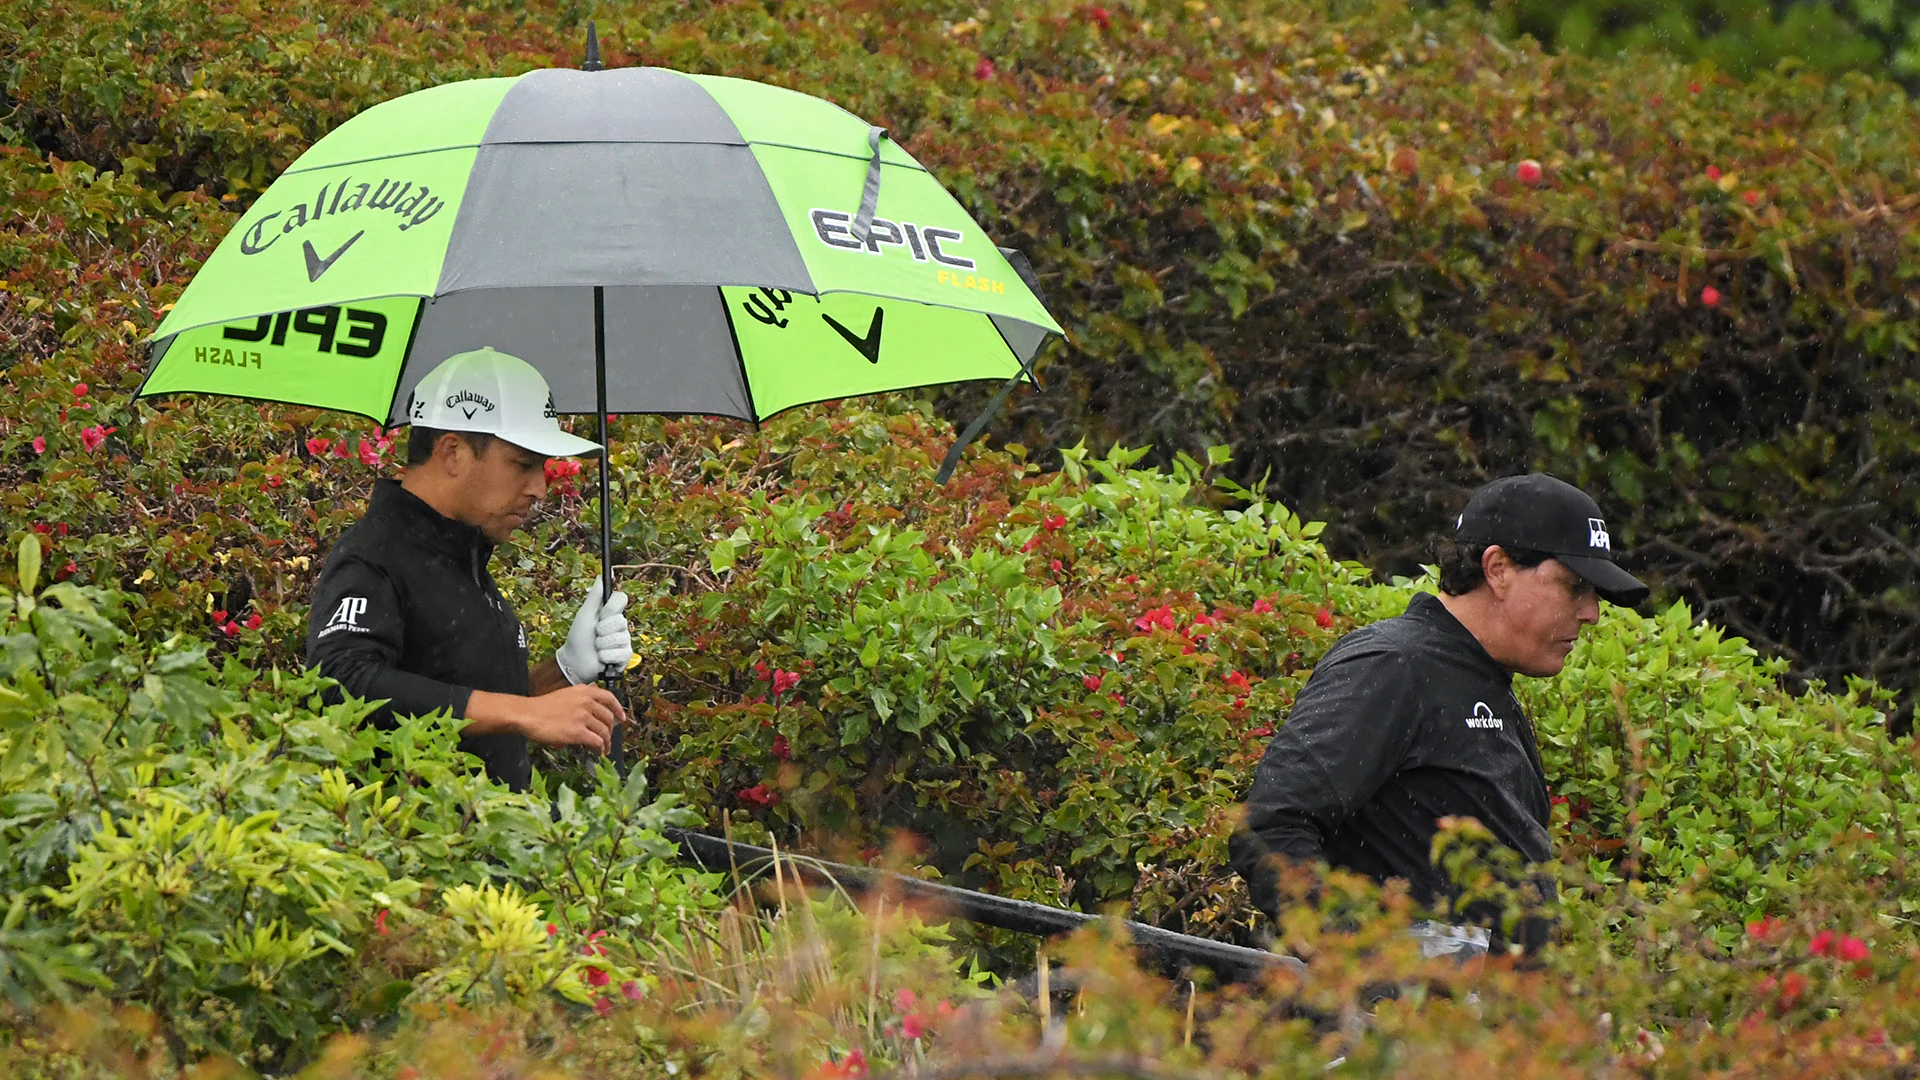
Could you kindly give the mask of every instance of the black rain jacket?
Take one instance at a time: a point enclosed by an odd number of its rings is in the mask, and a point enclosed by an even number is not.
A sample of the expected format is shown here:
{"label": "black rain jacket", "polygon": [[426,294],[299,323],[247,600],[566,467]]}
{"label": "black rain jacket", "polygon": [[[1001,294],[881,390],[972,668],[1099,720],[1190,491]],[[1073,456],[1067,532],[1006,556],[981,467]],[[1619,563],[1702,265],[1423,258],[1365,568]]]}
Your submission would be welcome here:
{"label": "black rain jacket", "polygon": [[[529,696],[532,690],[525,630],[486,569],[494,546],[480,529],[445,517],[394,480],[377,480],[367,514],[344,533],[329,554],[316,586],[306,642],[306,660],[359,699],[388,701],[368,719],[377,726],[392,727],[395,715],[419,716],[444,709],[460,719],[474,690]],[[482,758],[489,776],[516,789],[525,789],[532,775],[525,738],[516,733],[462,737],[459,748]]]}
{"label": "black rain jacket", "polygon": [[1279,900],[1274,872],[1264,861],[1274,853],[1308,865],[1320,861],[1380,880],[1405,878],[1415,901],[1430,908],[1454,893],[1443,870],[1430,862],[1431,842],[1441,816],[1472,816],[1532,864],[1551,859],[1548,789],[1532,726],[1512,692],[1512,678],[1433,595],[1416,594],[1405,613],[1347,634],[1329,650],[1298,695],[1285,724],[1267,747],[1247,799],[1245,825],[1230,844],[1234,867],[1248,883],[1256,906],[1277,918]]}

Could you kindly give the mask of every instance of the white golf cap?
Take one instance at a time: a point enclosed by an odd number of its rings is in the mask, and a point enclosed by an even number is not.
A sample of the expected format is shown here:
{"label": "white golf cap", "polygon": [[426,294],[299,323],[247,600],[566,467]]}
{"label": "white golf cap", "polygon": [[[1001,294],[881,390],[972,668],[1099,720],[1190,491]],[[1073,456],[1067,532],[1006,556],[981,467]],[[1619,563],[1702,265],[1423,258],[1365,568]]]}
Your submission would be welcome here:
{"label": "white golf cap", "polygon": [[549,457],[569,457],[600,451],[600,444],[563,432],[557,420],[550,391],[540,372],[523,360],[487,347],[450,356],[421,379],[410,396],[405,414],[408,424],[437,430],[488,433],[516,446]]}

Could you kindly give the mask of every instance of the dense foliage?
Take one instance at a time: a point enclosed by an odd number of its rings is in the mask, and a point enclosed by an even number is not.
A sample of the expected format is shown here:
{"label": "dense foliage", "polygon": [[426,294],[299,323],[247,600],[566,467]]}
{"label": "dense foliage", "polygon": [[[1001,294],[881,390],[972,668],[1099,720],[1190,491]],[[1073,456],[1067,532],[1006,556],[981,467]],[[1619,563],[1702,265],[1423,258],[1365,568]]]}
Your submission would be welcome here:
{"label": "dense foliage", "polygon": [[[953,433],[925,403],[895,399],[798,411],[757,430],[691,419],[616,423],[617,558],[640,634],[633,780],[548,755],[540,791],[512,796],[472,776],[432,719],[383,735],[353,730],[360,705],[322,707],[298,657],[314,571],[398,446],[338,415],[225,401],[130,402],[146,333],[247,199],[317,135],[372,102],[437,80],[572,61],[584,10],[495,6],[138,3],[0,11],[0,139],[1,519],[22,566],[0,572],[0,989],[21,1002],[98,993],[93,1011],[0,1022],[0,1064],[132,1074],[138,1063],[227,1051],[262,1069],[308,1060],[330,1031],[368,1030],[381,1040],[332,1044],[339,1076],[575,1069],[583,1075],[834,1074],[937,1054],[1123,1053],[1231,1074],[1318,1067],[1341,1050],[1368,1075],[1596,1067],[1898,1072],[1920,1024],[1907,838],[1920,823],[1920,761],[1882,731],[1887,694],[1855,680],[1795,697],[1779,681],[1797,669],[1906,672],[1911,621],[1912,305],[1905,295],[1913,116],[1884,85],[1775,75],[1743,87],[1647,61],[1558,60],[1463,34],[1456,16],[1261,6],[662,5],[601,20],[613,56],[802,84],[890,125],[997,233],[1032,250],[1071,338],[1005,428],[1034,445],[975,451],[942,490],[930,478]],[[1260,928],[1220,861],[1240,786],[1317,656],[1344,630],[1398,611],[1411,592],[1329,552],[1367,550],[1414,574],[1415,541],[1485,473],[1543,464],[1604,493],[1646,564],[1709,604],[1606,613],[1561,677],[1523,686],[1541,730],[1568,877],[1561,948],[1543,971],[1435,972],[1459,997],[1386,1007],[1370,1031],[1357,1019],[1365,984],[1414,979],[1392,918]],[[724,906],[733,885],[669,864],[656,829],[686,812],[784,847],[904,860],[953,881],[1241,940],[1264,928],[1315,965],[1308,988],[1178,994],[1084,943],[1085,1008],[1051,1029],[1006,997],[943,1013],[982,994],[953,947],[1010,970],[1019,943],[797,901],[757,917]],[[584,476],[571,476],[494,569],[545,651],[596,572]],[[1792,647],[1772,660],[1718,629],[1725,624]]]}
{"label": "dense foliage", "polygon": [[1743,78],[1784,64],[1829,75],[1852,71],[1895,77],[1910,84],[1920,73],[1920,6],[1906,0],[1581,0],[1575,3],[1517,0],[1490,6],[1507,33],[1526,33],[1555,48],[1599,56],[1625,49],[1659,50],[1690,60],[1707,59],[1720,69]]}
{"label": "dense foliage", "polygon": [[[1919,315],[1910,299],[1920,124],[1899,87],[1860,77],[1765,71],[1746,83],[1649,54],[1594,60],[1501,43],[1468,14],[1387,4],[1013,3],[963,5],[927,0],[912,4],[700,3],[614,8],[599,21],[611,62],[660,64],[801,85],[887,126],[963,198],[999,241],[1029,250],[1070,340],[1044,357],[1047,391],[1017,399],[997,432],[1047,453],[1078,442],[1156,446],[1160,463],[1218,442],[1235,449],[1234,478],[1329,525],[1334,551],[1407,574],[1468,489],[1494,474],[1544,467],[1599,492],[1633,561],[1697,609],[1833,684],[1852,673],[1906,686],[1915,667],[1916,504],[1902,483],[1920,444],[1910,380]],[[35,271],[16,250],[0,266],[46,307],[5,309],[6,332],[29,356],[47,357],[74,321],[144,330],[166,300],[237,209],[317,136],[372,103],[436,81],[578,62],[583,5],[194,3],[142,0],[0,11],[1,138],[43,159],[84,160],[165,204],[163,243],[114,277],[141,281],[134,296],[77,279],[66,250]],[[64,211],[24,201],[28,246]],[[969,390],[945,405],[964,415],[986,397]]]}

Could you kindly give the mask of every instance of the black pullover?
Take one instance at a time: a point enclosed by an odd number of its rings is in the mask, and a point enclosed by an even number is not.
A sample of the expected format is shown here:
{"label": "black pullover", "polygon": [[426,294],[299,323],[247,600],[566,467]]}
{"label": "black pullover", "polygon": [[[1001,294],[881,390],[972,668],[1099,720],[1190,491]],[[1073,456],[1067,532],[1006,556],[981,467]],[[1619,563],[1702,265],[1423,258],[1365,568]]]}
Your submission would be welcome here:
{"label": "black pullover", "polygon": [[1551,858],[1548,791],[1531,724],[1512,693],[1511,677],[1433,595],[1417,594],[1403,614],[1352,632],[1337,642],[1316,667],[1260,762],[1247,801],[1247,820],[1230,845],[1234,867],[1249,884],[1255,904],[1277,918],[1279,900],[1274,872],[1262,862],[1272,853],[1309,865],[1320,860],[1383,881],[1405,878],[1417,903],[1430,907],[1454,893],[1442,869],[1430,862],[1431,842],[1441,816],[1472,816],[1532,864]]}
{"label": "black pullover", "polygon": [[[395,715],[418,716],[445,709],[460,719],[474,690],[527,696],[532,690],[525,631],[486,569],[495,545],[477,528],[445,517],[394,480],[377,480],[367,513],[333,546],[316,585],[306,644],[306,660],[359,699],[388,701],[368,719],[377,726],[392,727]],[[532,774],[525,738],[516,733],[461,737],[459,749],[481,757],[490,776],[518,790],[526,788]]]}

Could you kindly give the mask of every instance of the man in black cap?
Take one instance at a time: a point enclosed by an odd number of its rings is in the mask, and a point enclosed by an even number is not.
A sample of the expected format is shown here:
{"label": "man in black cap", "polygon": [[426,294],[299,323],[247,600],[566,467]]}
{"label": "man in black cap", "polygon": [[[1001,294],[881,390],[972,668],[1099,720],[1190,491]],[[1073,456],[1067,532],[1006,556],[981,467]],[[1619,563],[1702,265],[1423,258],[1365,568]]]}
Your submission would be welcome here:
{"label": "man in black cap", "polygon": [[[1257,768],[1243,824],[1230,846],[1234,867],[1248,883],[1256,906],[1279,918],[1278,859],[1309,866],[1325,862],[1383,881],[1404,878],[1417,904],[1441,911],[1457,893],[1443,870],[1431,862],[1431,845],[1441,817],[1472,817],[1531,864],[1550,860],[1549,795],[1532,725],[1511,691],[1511,676],[1551,677],[1561,670],[1582,628],[1599,618],[1598,597],[1626,607],[1644,602],[1649,588],[1613,563],[1610,532],[1595,501],[1576,488],[1543,473],[1495,480],[1476,492],[1438,553],[1440,595],[1416,594],[1404,614],[1355,631],[1339,640],[1316,667]],[[1416,929],[1428,954],[1482,952],[1490,939],[1485,928],[1429,922]],[[1530,950],[1544,942],[1545,924],[1530,921],[1519,933]]]}

